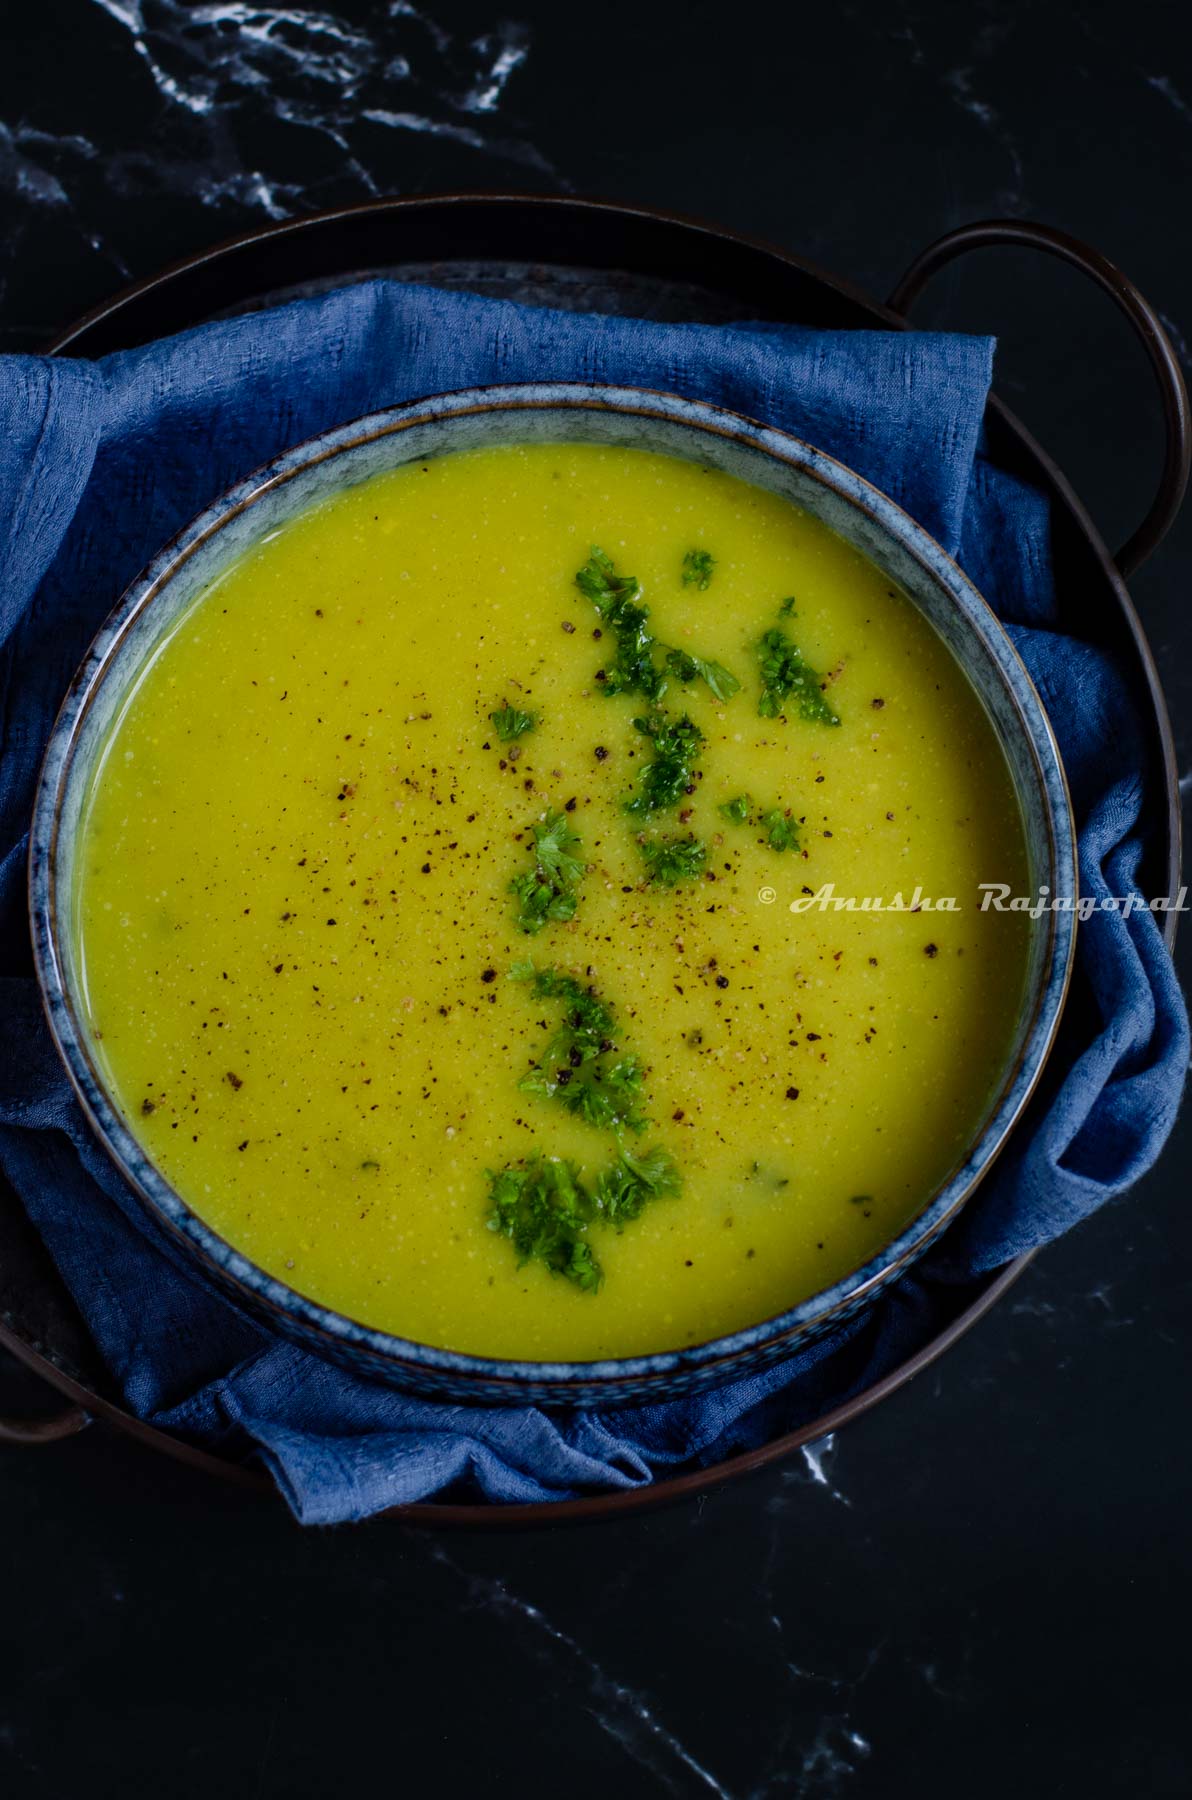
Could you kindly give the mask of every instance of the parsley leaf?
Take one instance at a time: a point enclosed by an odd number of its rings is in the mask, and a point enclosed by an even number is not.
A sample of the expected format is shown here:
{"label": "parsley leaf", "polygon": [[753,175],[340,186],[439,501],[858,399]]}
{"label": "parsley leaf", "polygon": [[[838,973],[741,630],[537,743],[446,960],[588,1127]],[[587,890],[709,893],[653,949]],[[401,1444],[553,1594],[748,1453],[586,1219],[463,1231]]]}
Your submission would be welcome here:
{"label": "parsley leaf", "polygon": [[659,837],[643,840],[639,847],[646,866],[649,880],[663,886],[671,887],[681,881],[698,879],[704,868],[706,857],[706,846],[690,834],[687,838],[667,838]]}
{"label": "parsley leaf", "polygon": [[684,556],[682,568],[682,581],[684,586],[695,586],[699,592],[706,591],[710,584],[716,561],[707,550],[696,548],[688,551]]}
{"label": "parsley leaf", "polygon": [[518,1083],[520,1091],[555,1100],[567,1111],[595,1129],[618,1131],[625,1129],[637,1132],[644,1129],[647,1120],[638,1110],[644,1073],[637,1057],[630,1056],[611,1064],[604,1063],[580,1075],[567,1066],[531,1069]]}
{"label": "parsley leaf", "polygon": [[666,688],[665,674],[654,665],[654,638],[647,626],[649,609],[637,603],[642,588],[634,576],[617,576],[611,559],[597,546],[592,546],[588,561],[575,577],[577,587],[595,606],[603,622],[613,631],[615,655],[596,676],[606,694],[640,693],[650,700],[657,700]]}
{"label": "parsley leaf", "polygon": [[619,1228],[639,1217],[650,1200],[679,1194],[683,1185],[673,1156],[658,1145],[637,1157],[622,1147],[613,1163],[601,1171],[589,1191],[574,1162],[534,1152],[521,1163],[488,1173],[489,1195],[488,1228],[513,1243],[520,1266],[536,1259],[584,1292],[596,1293],[604,1274],[586,1234],[594,1222]]}
{"label": "parsley leaf", "polygon": [[594,1292],[600,1285],[602,1270],[585,1237],[593,1212],[593,1201],[583,1185],[574,1162],[534,1153],[520,1166],[514,1165],[490,1174],[488,1228],[512,1241],[521,1265],[536,1259],[583,1291]]}
{"label": "parsley leaf", "polygon": [[598,1129],[641,1131],[646,1121],[641,1109],[644,1071],[637,1057],[630,1054],[612,1058],[617,1049],[618,1030],[613,1007],[566,973],[555,969],[533,970],[528,977],[535,998],[563,1001],[563,1020],[547,1045],[541,1059],[519,1082],[520,1090],[557,1100],[565,1109]]}
{"label": "parsley leaf", "polygon": [[679,1193],[682,1185],[675,1159],[659,1145],[636,1155],[622,1141],[625,1130],[641,1131],[647,1122],[639,1109],[645,1072],[636,1056],[618,1053],[613,1006],[563,970],[538,969],[526,961],[511,973],[530,984],[534,999],[562,1001],[563,1017],[543,1056],[519,1084],[522,1090],[557,1100],[574,1115],[617,1136],[616,1158],[587,1189],[575,1163],[536,1152],[500,1171],[489,1171],[488,1228],[512,1241],[521,1263],[537,1259],[584,1291],[594,1292],[601,1283],[602,1271],[585,1234],[596,1221],[619,1227],[638,1217],[649,1199]]}
{"label": "parsley leaf", "polygon": [[563,1024],[548,1048],[546,1060],[573,1060],[573,1066],[578,1066],[613,1048],[616,1035],[615,1013],[612,1006],[565,972],[551,968],[537,970],[531,962],[515,966],[510,975],[517,979],[529,980],[534,998],[563,1001],[564,1007]]}
{"label": "parsley leaf", "polygon": [[641,586],[635,577],[629,575],[617,576],[612,559],[598,546],[592,545],[587,563],[575,576],[575,581],[581,592],[594,603],[603,617],[610,616],[619,604],[634,601],[640,596]]}
{"label": "parsley leaf", "polygon": [[580,841],[564,813],[548,813],[545,820],[533,826],[539,866],[561,884],[574,885],[584,873],[585,864],[571,853],[579,847]]}
{"label": "parsley leaf", "polygon": [[762,686],[757,712],[763,717],[779,717],[788,698],[794,697],[800,717],[811,721],[837,726],[841,721],[822,691],[820,675],[803,659],[801,652],[780,628],[773,627],[764,632],[756,647]]}
{"label": "parsley leaf", "polygon": [[578,903],[576,885],[585,871],[585,864],[573,854],[581,842],[563,813],[548,813],[545,820],[534,824],[535,855],[533,868],[510,881],[510,889],[519,902],[516,921],[520,929],[527,934],[535,934],[550,922],[566,922],[574,916]]}
{"label": "parsley leaf", "polygon": [[721,814],[732,823],[739,825],[754,823],[764,830],[769,847],[776,852],[800,849],[798,824],[788,810],[778,806],[755,813],[752,798],[747,794],[741,794],[718,807]]}
{"label": "parsley leaf", "polygon": [[686,714],[675,721],[658,708],[647,715],[633,719],[634,728],[649,740],[653,749],[653,757],[640,772],[637,792],[625,802],[625,810],[632,814],[650,814],[676,805],[683,796],[694,791],[695,779],[694,765],[705,740],[702,731]]}
{"label": "parsley leaf", "polygon": [[697,679],[703,679],[715,697],[725,702],[740,690],[741,683],[731,672],[717,662],[706,660],[684,650],[675,648],[667,652],[666,665],[682,684],[686,684]]}
{"label": "parsley leaf", "polygon": [[[727,700],[740,689],[740,682],[722,665],[658,643],[648,626],[649,608],[639,604],[642,584],[633,576],[618,576],[612,560],[597,546],[592,546],[588,561],[575,577],[577,587],[593,604],[614,637],[615,651],[596,677],[605,695],[640,694],[653,703],[661,699],[668,685],[668,670],[684,683],[702,678],[718,700]],[[665,659],[660,667],[656,657]]]}
{"label": "parsley leaf", "polygon": [[794,614],[796,609],[796,602],[794,597],[788,597],[781,602],[778,609],[779,616],[790,616]]}
{"label": "parsley leaf", "polygon": [[774,808],[760,815],[757,822],[766,833],[769,847],[776,852],[799,851],[800,842],[797,822],[784,809]]}
{"label": "parsley leaf", "polygon": [[618,1227],[638,1217],[648,1202],[655,1197],[674,1196],[682,1191],[682,1181],[675,1159],[663,1148],[656,1146],[637,1157],[622,1148],[613,1164],[601,1172],[594,1185],[593,1194],[595,1209],[604,1221]]}
{"label": "parsley leaf", "polygon": [[501,742],[508,743],[535,729],[537,722],[535,714],[514,708],[506,702],[503,707],[490,713],[489,717]]}

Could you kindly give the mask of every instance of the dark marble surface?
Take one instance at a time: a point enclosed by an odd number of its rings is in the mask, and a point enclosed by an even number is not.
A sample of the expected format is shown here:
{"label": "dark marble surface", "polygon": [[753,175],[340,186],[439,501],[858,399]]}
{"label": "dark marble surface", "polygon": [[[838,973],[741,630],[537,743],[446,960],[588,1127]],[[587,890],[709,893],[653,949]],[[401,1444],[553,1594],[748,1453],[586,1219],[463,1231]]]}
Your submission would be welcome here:
{"label": "dark marble surface", "polygon": [[[1186,1613],[1190,1596],[1188,1126],[1135,1194],[1041,1257],[1009,1299],[936,1369],[843,1435],[777,1471],[671,1511],[592,1530],[432,1537],[387,1526],[302,1534],[277,1507],[239,1497],[100,1431],[39,1451],[0,1450],[0,1791],[11,1796],[322,1796],[359,1786],[397,1792],[851,1797],[1162,1796],[1188,1793]],[[863,0],[823,7],[604,0],[600,8],[432,1],[433,17],[399,1],[331,0],[321,10],[167,0],[47,0],[4,14],[0,43],[0,342],[24,349],[124,281],[253,221],[374,193],[501,185],[613,195],[688,210],[767,236],[883,292],[919,245],[958,222],[1005,210],[1065,225],[1117,258],[1165,313],[1178,344],[1192,334],[1192,36],[1185,4]],[[1108,307],[1062,270],[991,256],[941,284],[925,317],[1000,331],[1000,387],[1058,456],[1110,537],[1124,536],[1147,503],[1159,444],[1143,363]],[[1190,767],[1192,517],[1134,584],[1168,683],[1184,767]],[[24,1383],[3,1369],[0,1394],[17,1402]]]}

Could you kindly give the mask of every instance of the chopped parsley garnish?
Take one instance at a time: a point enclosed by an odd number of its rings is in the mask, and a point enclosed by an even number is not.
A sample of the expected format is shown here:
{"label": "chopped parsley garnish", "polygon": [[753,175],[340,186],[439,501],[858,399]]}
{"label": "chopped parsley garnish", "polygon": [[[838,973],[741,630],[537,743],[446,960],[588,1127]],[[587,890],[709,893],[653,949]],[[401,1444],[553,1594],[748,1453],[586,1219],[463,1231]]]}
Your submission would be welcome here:
{"label": "chopped parsley garnish", "polygon": [[721,814],[732,823],[740,825],[754,823],[764,831],[770,848],[775,851],[798,850],[800,846],[798,824],[788,810],[778,806],[755,813],[752,798],[747,794],[740,794],[719,807]]}
{"label": "chopped parsley garnish", "polygon": [[794,597],[788,597],[781,602],[778,609],[779,616],[790,616],[794,614],[796,607],[796,602]]}
{"label": "chopped parsley garnish", "polygon": [[716,698],[725,702],[739,691],[741,684],[731,672],[717,662],[704,659],[676,647],[667,652],[666,665],[682,684],[687,684],[697,679],[702,679]]}
{"label": "chopped parsley garnish", "polygon": [[489,1173],[490,1195],[488,1228],[513,1242],[520,1265],[537,1259],[585,1292],[594,1292],[600,1285],[601,1269],[585,1238],[594,1207],[573,1162],[535,1153],[524,1164]]}
{"label": "chopped parsley garnish", "polygon": [[596,1129],[641,1131],[647,1122],[638,1110],[644,1074],[636,1057],[629,1056],[614,1063],[603,1063],[589,1072],[577,1073],[566,1066],[531,1069],[518,1083],[520,1091],[556,1100],[570,1113]]}
{"label": "chopped parsley garnish", "polygon": [[604,624],[613,632],[615,652],[598,677],[606,694],[640,693],[650,700],[659,699],[666,686],[665,674],[654,665],[655,640],[647,625],[649,610],[637,603],[642,588],[634,576],[617,576],[611,559],[597,546],[593,546],[588,561],[574,579],[581,592],[594,604]]}
{"label": "chopped parsley garnish", "polygon": [[800,848],[800,843],[797,822],[782,808],[773,808],[760,815],[758,823],[766,833],[769,847],[776,852],[791,850],[796,851]]}
{"label": "chopped parsley garnish", "polygon": [[[565,971],[522,962],[511,971],[539,1000],[559,1003],[560,1021],[518,1085],[521,1090],[550,1100],[616,1140],[615,1158],[587,1185],[575,1162],[537,1152],[489,1176],[488,1227],[512,1242],[521,1263],[537,1260],[584,1292],[596,1292],[603,1275],[587,1235],[594,1223],[619,1228],[638,1217],[650,1200],[682,1190],[675,1158],[660,1145],[637,1155],[626,1147],[627,1135],[645,1130],[645,1066],[622,1045],[614,1007]],[[625,813],[647,819],[680,805],[695,789],[705,733],[686,713],[674,718],[658,704],[670,684],[704,683],[715,700],[725,702],[740,690],[740,682],[725,666],[654,638],[638,578],[618,573],[611,558],[595,545],[575,584],[597,610],[610,652],[596,679],[606,694],[643,696],[649,708],[632,723],[651,748],[624,803]],[[518,901],[517,924],[528,935],[573,918],[585,865],[566,813],[550,812],[533,826],[533,866],[509,884]],[[790,695],[804,716],[838,724],[815,674],[780,628],[765,632],[757,647],[762,681],[761,716],[777,716]],[[637,839],[648,881],[666,887],[700,878],[708,851],[697,837],[642,834]],[[779,806],[759,813],[744,793],[720,807],[726,819],[760,827],[774,850],[798,848],[797,827]],[[511,743],[536,727],[536,715],[505,703],[488,716],[501,743]],[[712,553],[697,547],[683,556],[682,584],[705,592],[716,568]]]}
{"label": "chopped parsley garnish", "polygon": [[663,1148],[655,1147],[638,1157],[621,1148],[614,1163],[600,1172],[591,1190],[587,1189],[574,1162],[533,1152],[524,1162],[489,1174],[488,1229],[509,1239],[518,1254],[519,1266],[536,1259],[586,1293],[596,1292],[603,1273],[586,1235],[593,1222],[618,1228],[637,1218],[651,1199],[679,1194],[682,1184],[674,1159]]}
{"label": "chopped parsley garnish", "polygon": [[516,922],[523,932],[534,935],[550,922],[567,922],[574,916],[578,903],[576,887],[585,870],[585,865],[574,853],[580,841],[564,813],[548,813],[545,819],[532,826],[535,848],[533,868],[510,881],[510,889],[519,901]]}
{"label": "chopped parsley garnish", "polygon": [[676,886],[680,881],[698,879],[704,869],[706,858],[706,846],[691,834],[684,838],[662,838],[643,839],[639,845],[649,880],[662,886]]}
{"label": "chopped parsley garnish", "polygon": [[575,576],[576,585],[585,596],[591,600],[603,617],[611,617],[619,605],[632,603],[640,596],[641,586],[636,577],[628,575],[616,575],[614,561],[598,546],[592,545],[587,563]]}
{"label": "chopped parsley garnish", "polygon": [[649,814],[672,807],[695,789],[695,762],[705,741],[703,731],[685,714],[675,721],[658,708],[647,715],[633,719],[634,728],[650,741],[654,754],[639,775],[637,792],[625,802],[625,810],[632,814]]}
{"label": "chopped parsley garnish", "polygon": [[688,550],[684,557],[682,568],[682,581],[684,586],[695,586],[699,592],[706,591],[710,584],[716,561],[707,550],[700,548]]}
{"label": "chopped parsley garnish", "polygon": [[594,1204],[601,1217],[610,1224],[618,1226],[637,1218],[650,1200],[656,1197],[678,1195],[682,1189],[682,1181],[675,1159],[663,1148],[656,1146],[639,1157],[622,1148],[613,1164],[600,1173],[594,1187]]}
{"label": "chopped parsley garnish", "polygon": [[598,1129],[641,1131],[647,1123],[641,1108],[644,1070],[633,1054],[617,1055],[617,1026],[613,1007],[566,973],[553,969],[517,970],[518,979],[528,979],[535,998],[563,1001],[563,1018],[538,1062],[519,1083],[520,1090],[556,1100],[567,1110]]}
{"label": "chopped parsley garnish", "polygon": [[592,546],[588,562],[576,573],[575,583],[596,609],[613,636],[615,651],[598,672],[597,681],[606,695],[639,694],[656,703],[668,687],[668,672],[684,684],[699,679],[705,681],[716,698],[725,701],[739,690],[740,683],[723,665],[659,643],[649,629],[649,608],[639,604],[642,584],[634,577],[618,575],[611,559],[597,546]]}
{"label": "chopped parsley garnish", "polygon": [[810,721],[837,726],[841,721],[822,691],[821,676],[804,659],[800,651],[781,628],[773,627],[764,632],[756,647],[762,686],[757,712],[763,717],[777,717],[782,714],[788,699],[793,699],[801,717]]}
{"label": "chopped parsley garnish", "polygon": [[490,713],[489,716],[500,742],[508,743],[535,729],[537,721],[535,714],[515,708],[506,703],[503,707]]}
{"label": "chopped parsley garnish", "polygon": [[537,969],[531,961],[515,965],[510,971],[511,979],[529,981],[534,998],[563,1001],[565,1011],[559,1032],[548,1047],[547,1059],[571,1060],[573,1066],[589,1061],[614,1047],[616,1028],[614,1008],[571,976],[554,968]]}

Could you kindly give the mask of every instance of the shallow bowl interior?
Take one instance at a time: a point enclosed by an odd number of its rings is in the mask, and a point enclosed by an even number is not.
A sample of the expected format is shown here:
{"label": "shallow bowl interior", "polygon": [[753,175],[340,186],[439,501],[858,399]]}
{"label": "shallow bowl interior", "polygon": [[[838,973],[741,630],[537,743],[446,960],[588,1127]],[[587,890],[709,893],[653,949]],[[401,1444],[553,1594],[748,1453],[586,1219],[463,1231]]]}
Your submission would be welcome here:
{"label": "shallow bowl interior", "polygon": [[984,601],[942,549],[889,499],[841,465],[797,439],[701,403],[631,389],[544,385],[486,389],[420,401],[346,425],[283,456],[216,503],[166,548],[127,592],[97,637],[67,696],[46,753],[31,839],[30,894],[36,960],[50,1024],[74,1086],[97,1134],[127,1179],[130,1206],[167,1252],[295,1338],[360,1370],[423,1393],[473,1401],[616,1405],[663,1397],[762,1367],[848,1318],[905,1268],[949,1222],[994,1159],[1038,1078],[1058,1023],[1073,950],[1074,913],[1053,910],[1032,921],[1024,997],[1004,1078],[966,1156],[898,1237],[854,1275],[775,1318],[710,1343],[649,1356],[588,1363],[519,1363],[461,1355],[394,1337],[320,1307],[257,1268],[193,1214],[144,1154],[103,1082],[77,999],[82,990],[73,909],[79,828],[90,787],[119,718],[156,655],[212,581],[250,546],[330,494],[402,464],[484,445],[580,441],[649,449],[706,464],[791,500],[858,548],[909,597],[961,663],[993,724],[1014,778],[1024,825],[1031,887],[1062,897],[1077,893],[1071,813],[1060,759],[1040,701],[1012,645]]}

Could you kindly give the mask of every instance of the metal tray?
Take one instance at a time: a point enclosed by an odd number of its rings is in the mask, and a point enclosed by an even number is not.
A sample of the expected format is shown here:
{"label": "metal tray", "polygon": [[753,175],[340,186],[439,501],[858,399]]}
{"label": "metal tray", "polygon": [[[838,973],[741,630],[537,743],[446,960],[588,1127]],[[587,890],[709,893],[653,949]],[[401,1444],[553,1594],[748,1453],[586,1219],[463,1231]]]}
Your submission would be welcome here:
{"label": "metal tray", "polygon": [[[933,244],[912,264],[885,304],[785,252],[690,219],[601,202],[507,194],[463,194],[377,201],[257,230],[187,259],[122,292],[58,334],[48,353],[96,357],[231,314],[378,275],[571,309],[671,320],[718,322],[747,318],[838,328],[903,328],[911,303],[936,271],[968,250],[998,245],[1028,246],[1077,266],[1111,296],[1139,335],[1157,376],[1166,436],[1165,465],[1152,511],[1114,559],[1063,476],[1000,400],[990,400],[986,423],[992,452],[1004,468],[1049,493],[1054,519],[1054,552],[1061,622],[1107,651],[1126,675],[1144,720],[1148,759],[1142,888],[1147,893],[1174,893],[1180,882],[1179,784],[1168,715],[1152,654],[1124,583],[1165,536],[1184,496],[1192,450],[1187,398],[1177,360],[1154,312],[1122,274],[1096,252],[1060,233],[1018,221],[991,221],[962,228]],[[261,1470],[202,1450],[135,1418],[126,1410],[64,1285],[15,1196],[0,1179],[0,1344],[65,1398],[66,1405],[39,1419],[0,1418],[0,1442],[33,1446],[59,1440],[101,1419],[165,1454],[265,1494],[273,1487]],[[899,1368],[828,1413],[754,1451],[632,1491],[562,1502],[504,1506],[436,1500],[394,1509],[389,1516],[420,1525],[524,1525],[608,1517],[688,1496],[774,1462],[868,1410],[941,1355],[1005,1294],[1030,1259],[1024,1256],[998,1272]],[[1178,915],[1165,915],[1169,948]]]}

